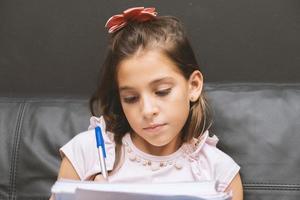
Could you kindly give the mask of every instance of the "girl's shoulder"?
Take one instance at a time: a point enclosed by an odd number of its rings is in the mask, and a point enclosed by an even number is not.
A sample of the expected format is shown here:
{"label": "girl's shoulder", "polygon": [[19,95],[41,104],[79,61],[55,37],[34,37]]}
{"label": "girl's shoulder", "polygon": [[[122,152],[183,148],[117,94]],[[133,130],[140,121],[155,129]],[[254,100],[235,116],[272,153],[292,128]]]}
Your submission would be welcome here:
{"label": "girl's shoulder", "polygon": [[222,187],[219,189],[223,190],[227,187],[232,180],[239,171],[240,167],[230,156],[218,148],[217,144],[219,140],[217,136],[213,135],[214,136],[209,136],[208,130],[199,138],[194,140],[191,146],[193,146],[190,151],[189,156],[192,160],[194,160],[193,164],[195,168],[197,168],[206,174],[210,174],[213,179],[217,180],[221,183],[219,187]]}
{"label": "girl's shoulder", "polygon": [[209,132],[207,129],[199,138],[195,138],[188,144],[190,148],[190,156],[196,159],[198,159],[203,156],[207,157],[207,159],[219,161],[225,159],[231,159],[229,155],[222,151],[217,147],[217,144],[219,141],[218,137],[215,135],[211,136],[210,137]]}
{"label": "girl's shoulder", "polygon": [[113,137],[113,133],[108,131],[106,131],[106,125],[104,120],[103,117],[96,117],[92,116],[90,119],[90,124],[87,131],[82,132],[73,137],[73,138],[66,144],[71,143],[76,147],[81,148],[79,149],[84,150],[95,149],[95,147],[97,147],[96,139],[95,130],[96,127],[100,127],[105,145],[105,149],[110,149],[110,147],[115,147],[114,139]]}
{"label": "girl's shoulder", "polygon": [[87,131],[82,132],[78,134],[62,147],[60,149],[60,153],[62,157],[66,156],[70,161],[81,179],[84,180],[88,179],[90,176],[101,172],[101,168],[99,162],[98,151],[96,143],[95,130],[96,125],[101,127],[106,151],[106,161],[108,170],[112,170],[115,160],[115,144],[113,138],[113,134],[110,132],[106,132],[104,120],[101,118],[91,117],[90,121],[90,125]]}

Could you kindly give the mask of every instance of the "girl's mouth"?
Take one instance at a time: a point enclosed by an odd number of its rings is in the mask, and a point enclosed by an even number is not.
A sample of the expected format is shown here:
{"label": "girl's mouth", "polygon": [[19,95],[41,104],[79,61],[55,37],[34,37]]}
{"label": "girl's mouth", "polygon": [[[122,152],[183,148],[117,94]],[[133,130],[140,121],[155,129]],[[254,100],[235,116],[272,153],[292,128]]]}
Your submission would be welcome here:
{"label": "girl's mouth", "polygon": [[149,126],[144,128],[143,129],[147,131],[155,132],[160,130],[167,124],[153,124]]}

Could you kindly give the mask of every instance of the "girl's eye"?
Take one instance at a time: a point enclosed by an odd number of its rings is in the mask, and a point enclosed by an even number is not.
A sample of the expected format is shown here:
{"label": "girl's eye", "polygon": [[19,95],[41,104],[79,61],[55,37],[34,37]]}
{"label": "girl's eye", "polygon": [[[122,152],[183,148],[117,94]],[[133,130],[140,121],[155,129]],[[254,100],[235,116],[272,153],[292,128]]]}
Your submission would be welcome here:
{"label": "girl's eye", "polygon": [[137,96],[127,96],[129,97],[124,97],[123,100],[125,103],[133,103],[137,102],[138,98]]}
{"label": "girl's eye", "polygon": [[159,96],[164,96],[168,95],[171,91],[171,88],[169,88],[167,89],[159,90],[154,93]]}

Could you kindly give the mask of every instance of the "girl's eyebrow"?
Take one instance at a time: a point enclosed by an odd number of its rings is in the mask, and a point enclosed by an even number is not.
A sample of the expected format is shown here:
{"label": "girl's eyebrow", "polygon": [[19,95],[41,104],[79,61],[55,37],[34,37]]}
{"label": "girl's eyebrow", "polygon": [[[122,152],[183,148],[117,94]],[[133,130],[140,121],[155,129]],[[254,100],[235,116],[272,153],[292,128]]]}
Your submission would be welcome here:
{"label": "girl's eyebrow", "polygon": [[[162,82],[172,82],[174,79],[171,77],[162,77],[164,78],[159,78],[154,80],[150,82],[150,86],[156,85]],[[134,87],[127,86],[123,86],[119,88],[119,90],[120,92],[126,90],[134,90]]]}

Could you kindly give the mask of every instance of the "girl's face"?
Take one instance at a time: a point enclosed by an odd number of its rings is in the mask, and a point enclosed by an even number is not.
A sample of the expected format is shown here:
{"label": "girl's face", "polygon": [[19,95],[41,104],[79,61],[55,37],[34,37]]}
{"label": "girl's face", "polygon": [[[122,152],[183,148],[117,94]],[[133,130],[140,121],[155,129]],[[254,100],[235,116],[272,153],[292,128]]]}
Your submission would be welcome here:
{"label": "girl's face", "polygon": [[200,95],[202,87],[202,76],[200,72],[196,70],[187,81],[177,67],[168,57],[158,51],[146,51],[124,60],[118,66],[117,77],[121,104],[126,117],[133,131],[131,136],[134,143],[141,151],[155,155],[167,155],[176,151],[181,144],[180,134],[189,114],[190,105],[190,101],[193,97],[195,101]]}

